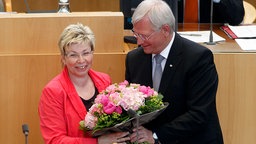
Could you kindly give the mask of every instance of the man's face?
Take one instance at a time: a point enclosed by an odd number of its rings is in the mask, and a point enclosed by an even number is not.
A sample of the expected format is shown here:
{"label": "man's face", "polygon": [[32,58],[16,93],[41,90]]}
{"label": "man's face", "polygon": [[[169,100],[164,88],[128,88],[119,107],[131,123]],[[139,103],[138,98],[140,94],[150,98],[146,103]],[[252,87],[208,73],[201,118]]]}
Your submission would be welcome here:
{"label": "man's face", "polygon": [[166,46],[166,38],[163,32],[162,28],[155,30],[154,31],[153,26],[150,21],[149,18],[146,17],[134,24],[133,29],[134,35],[137,39],[137,44],[142,46],[145,53],[148,54],[157,54],[161,52]]}

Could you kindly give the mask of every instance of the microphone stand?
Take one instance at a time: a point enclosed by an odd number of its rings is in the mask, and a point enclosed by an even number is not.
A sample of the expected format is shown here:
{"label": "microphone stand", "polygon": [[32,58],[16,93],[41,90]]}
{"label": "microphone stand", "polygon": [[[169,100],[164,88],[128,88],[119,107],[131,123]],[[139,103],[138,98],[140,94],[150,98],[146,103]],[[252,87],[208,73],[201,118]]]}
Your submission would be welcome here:
{"label": "microphone stand", "polygon": [[175,19],[175,30],[177,33],[178,29],[178,0],[170,0],[169,3],[169,5],[172,5],[172,8]]}
{"label": "microphone stand", "polygon": [[28,135],[25,135],[25,144],[28,144]]}
{"label": "microphone stand", "polygon": [[27,124],[23,124],[22,126],[22,130],[25,136],[25,144],[28,144],[28,137],[29,129]]}
{"label": "microphone stand", "polygon": [[210,16],[210,31],[209,42],[206,42],[207,45],[215,45],[216,44],[213,40],[213,27],[212,29],[213,25],[212,27],[213,23],[212,20],[213,22],[213,0],[211,0]]}

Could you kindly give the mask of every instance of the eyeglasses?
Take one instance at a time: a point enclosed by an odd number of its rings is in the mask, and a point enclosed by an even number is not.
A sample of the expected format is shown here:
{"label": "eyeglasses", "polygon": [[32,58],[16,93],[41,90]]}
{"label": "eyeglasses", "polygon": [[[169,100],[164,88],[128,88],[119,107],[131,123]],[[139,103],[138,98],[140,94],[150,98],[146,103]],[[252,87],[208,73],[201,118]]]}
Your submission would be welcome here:
{"label": "eyeglasses", "polygon": [[81,58],[85,59],[92,55],[94,51],[85,52],[87,51],[80,53],[70,52],[65,54],[65,56],[69,59],[73,61],[75,61],[79,60],[79,58],[83,57]]}
{"label": "eyeglasses", "polygon": [[134,35],[134,37],[138,39],[138,37],[143,41],[148,40],[157,32],[160,30],[160,29],[156,31],[153,32],[147,36],[142,34],[140,34],[136,32],[132,29],[132,31]]}

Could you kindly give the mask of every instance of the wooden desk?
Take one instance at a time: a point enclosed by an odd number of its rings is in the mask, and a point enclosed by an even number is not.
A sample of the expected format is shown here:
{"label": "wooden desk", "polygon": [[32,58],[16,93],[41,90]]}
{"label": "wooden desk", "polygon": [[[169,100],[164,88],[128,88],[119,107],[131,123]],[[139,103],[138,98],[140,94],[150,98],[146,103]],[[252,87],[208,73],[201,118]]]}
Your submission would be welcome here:
{"label": "wooden desk", "polygon": [[[256,87],[255,89],[256,81],[256,51],[243,51],[235,41],[226,36],[226,34],[219,29],[219,25],[214,25],[214,32],[226,39],[226,41],[218,43],[215,45],[211,45],[201,44],[212,50],[214,54],[215,62],[219,76],[219,84],[217,94],[217,108],[222,129],[225,144],[256,144],[256,135],[255,137],[256,129],[256,103]],[[207,30],[209,30],[209,24],[203,24],[200,25],[196,24],[185,24],[183,25],[179,25],[179,31]],[[130,50],[137,46],[136,45],[130,44],[125,44],[125,48]],[[129,31],[125,31],[126,36],[133,34]]]}
{"label": "wooden desk", "polygon": [[[256,52],[256,51],[246,51],[242,50],[238,44],[232,39],[229,38],[220,28],[221,24],[214,24],[213,27],[213,31],[222,37],[226,39],[224,42],[219,42],[215,45],[210,45],[202,44],[213,51],[213,53],[242,53],[249,52],[247,53],[255,52]],[[210,28],[209,24],[199,24],[201,25],[195,24],[180,24],[178,28],[178,31],[192,31],[199,30],[197,31],[204,30],[209,30]]]}
{"label": "wooden desk", "polygon": [[[222,37],[226,39],[224,42],[219,42],[215,45],[211,45],[201,44],[203,45],[210,49],[214,53],[252,53],[256,52],[256,50],[252,51],[246,51],[242,50],[238,44],[232,39],[229,38],[220,28],[221,25],[220,24],[217,24],[213,25],[213,31],[215,32]],[[198,25],[198,24],[189,23],[187,24],[179,24],[178,31],[200,31],[209,30],[210,28],[209,24],[202,24]],[[132,49],[137,47],[137,45],[135,44],[125,43],[124,45],[126,52],[128,49],[128,51]],[[127,35],[131,36],[134,34],[130,31],[132,30],[125,30],[123,35]]]}

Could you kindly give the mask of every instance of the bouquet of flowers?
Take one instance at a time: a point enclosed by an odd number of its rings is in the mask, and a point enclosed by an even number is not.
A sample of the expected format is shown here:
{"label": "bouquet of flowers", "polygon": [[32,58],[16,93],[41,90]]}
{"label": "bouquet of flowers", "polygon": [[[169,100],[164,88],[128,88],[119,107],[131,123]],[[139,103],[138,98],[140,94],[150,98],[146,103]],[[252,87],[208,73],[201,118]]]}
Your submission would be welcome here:
{"label": "bouquet of flowers", "polygon": [[146,123],[155,118],[168,106],[168,103],[163,103],[162,100],[163,96],[149,87],[137,84],[129,83],[128,84],[128,80],[118,84],[116,83],[109,86],[97,96],[92,106],[87,113],[84,120],[80,121],[80,128],[86,132],[91,132],[92,136],[98,136],[106,132],[111,131],[127,131],[132,129],[138,122],[135,121],[139,119],[139,125]]}

